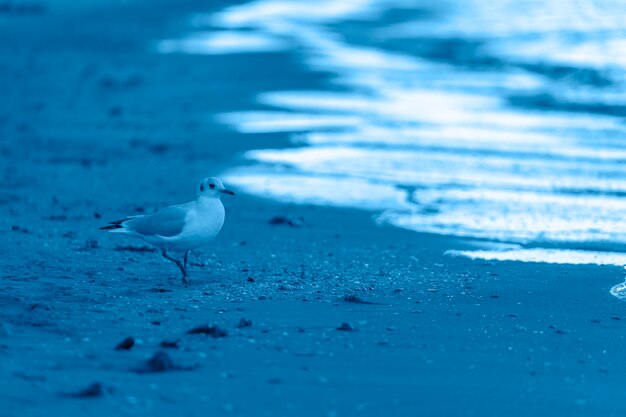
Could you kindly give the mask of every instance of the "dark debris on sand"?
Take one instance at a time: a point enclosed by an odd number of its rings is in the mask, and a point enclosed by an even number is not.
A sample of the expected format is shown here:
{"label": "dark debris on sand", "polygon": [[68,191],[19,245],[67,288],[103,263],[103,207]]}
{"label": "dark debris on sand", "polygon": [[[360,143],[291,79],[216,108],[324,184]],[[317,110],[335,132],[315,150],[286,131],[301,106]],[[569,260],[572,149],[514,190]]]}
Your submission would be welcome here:
{"label": "dark debris on sand", "polygon": [[341,299],[345,302],[360,304],[373,305],[380,305],[380,303],[366,301],[362,299],[356,295],[352,294],[348,294]]}
{"label": "dark debris on sand", "polygon": [[150,290],[150,291],[159,293],[163,293],[172,292],[173,290],[165,288],[155,287],[151,289]]}
{"label": "dark debris on sand", "polygon": [[116,351],[123,351],[121,350],[127,351],[131,349],[135,344],[135,341],[133,337],[127,337],[118,344],[115,348]]}
{"label": "dark debris on sand", "polygon": [[175,364],[170,356],[167,352],[161,351],[156,353],[141,366],[133,371],[140,374],[145,373],[155,373],[173,371],[186,371],[193,370],[195,367],[185,367]]}
{"label": "dark debris on sand", "polygon": [[209,335],[214,338],[219,338],[228,336],[227,331],[223,329],[216,325],[212,326],[206,324],[194,328],[188,331],[187,334],[204,334]]}
{"label": "dark debris on sand", "polygon": [[278,215],[271,218],[268,222],[271,225],[284,225],[292,227],[301,227],[305,220],[301,217],[297,218],[291,218],[287,216],[282,215]]}
{"label": "dark debris on sand", "polygon": [[343,322],[338,328],[337,326],[337,330],[342,331],[355,331],[354,327],[348,323],[347,322]]}
{"label": "dark debris on sand", "polygon": [[251,327],[253,323],[252,322],[250,319],[241,318],[239,322],[236,327],[240,329],[242,328]]}
{"label": "dark debris on sand", "polygon": [[60,395],[64,397],[75,398],[95,398],[102,397],[107,391],[110,392],[113,390],[110,388],[105,388],[101,383],[98,382],[91,384],[83,389],[74,392],[70,392],[62,393]]}
{"label": "dark debris on sand", "polygon": [[178,339],[166,339],[162,341],[161,340],[160,346],[163,348],[168,348],[177,349],[181,346],[179,346],[180,340]]}

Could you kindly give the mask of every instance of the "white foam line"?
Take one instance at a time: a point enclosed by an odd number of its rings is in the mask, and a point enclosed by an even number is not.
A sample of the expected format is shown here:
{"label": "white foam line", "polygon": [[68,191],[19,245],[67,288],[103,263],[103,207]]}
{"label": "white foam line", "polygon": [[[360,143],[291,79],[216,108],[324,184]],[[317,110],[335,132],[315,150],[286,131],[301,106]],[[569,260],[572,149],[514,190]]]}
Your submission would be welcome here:
{"label": "white foam line", "polygon": [[[542,159],[528,159],[521,165],[516,164],[515,156],[499,155],[483,155],[479,160],[475,155],[426,150],[418,152],[409,152],[393,149],[368,149],[345,146],[320,146],[290,149],[274,150],[257,150],[246,152],[246,158],[269,164],[286,164],[311,173],[327,173],[334,172],[339,175],[394,181],[407,185],[429,185],[462,184],[474,186],[484,186],[551,190],[556,188],[567,189],[591,189],[600,192],[625,191],[626,187],[620,164],[616,162],[608,162],[601,164],[584,161],[551,160],[549,165]],[[444,170],[444,166],[455,166],[456,170]]]}
{"label": "white foam line", "polygon": [[607,252],[561,249],[532,248],[530,249],[518,249],[502,251],[484,250],[450,250],[445,252],[446,255],[474,259],[479,259],[493,261],[511,261],[540,263],[561,264],[582,265],[586,264],[595,265],[606,265],[623,267],[626,263],[626,253],[614,252]]}

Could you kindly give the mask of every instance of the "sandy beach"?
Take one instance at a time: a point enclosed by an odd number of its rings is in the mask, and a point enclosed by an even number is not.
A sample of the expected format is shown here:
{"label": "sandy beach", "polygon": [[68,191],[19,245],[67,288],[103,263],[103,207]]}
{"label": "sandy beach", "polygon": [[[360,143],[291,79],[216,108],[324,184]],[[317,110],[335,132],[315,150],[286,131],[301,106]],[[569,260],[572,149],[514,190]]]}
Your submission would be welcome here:
{"label": "sandy beach", "polygon": [[[625,280],[622,268],[477,261],[444,255],[452,238],[377,226],[368,211],[280,203],[240,193],[224,200],[227,221],[216,241],[191,255],[190,284],[184,287],[177,269],[141,242],[107,234],[97,229],[111,220],[194,199],[196,182],[207,175],[218,175],[235,164],[244,164],[242,152],[255,148],[293,146],[284,133],[244,136],[217,124],[212,114],[255,106],[254,95],[265,90],[297,88],[303,81],[324,85],[328,80],[307,74],[287,51],[266,55],[159,55],[150,48],[153,41],[178,36],[191,12],[206,12],[227,2],[184,1],[118,2],[16,2],[30,7],[6,7],[0,13],[0,91],[4,91],[0,106],[0,239],[3,255],[0,261],[0,416],[156,415],[327,416],[623,416],[626,408],[620,396],[625,389],[626,361],[623,355],[626,303],[610,295],[609,288]],[[134,342],[128,349],[115,347],[130,336]]]}

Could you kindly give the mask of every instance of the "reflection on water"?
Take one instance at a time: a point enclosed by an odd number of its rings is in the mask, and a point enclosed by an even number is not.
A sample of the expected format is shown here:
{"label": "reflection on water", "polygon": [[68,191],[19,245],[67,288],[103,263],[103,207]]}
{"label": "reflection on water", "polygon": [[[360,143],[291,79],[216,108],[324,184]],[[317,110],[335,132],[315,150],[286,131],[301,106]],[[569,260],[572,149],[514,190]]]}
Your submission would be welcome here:
{"label": "reflection on water", "polygon": [[[411,210],[411,204],[407,202],[405,193],[401,190],[387,184],[378,184],[356,178],[342,178],[338,180],[334,175],[326,176],[312,176],[294,175],[289,170],[273,169],[271,173],[266,170],[260,171],[250,169],[229,178],[249,191],[253,190],[260,195],[270,195],[279,199],[304,204],[331,205],[341,207],[356,207],[367,210]],[[303,192],[306,187],[307,192]]]}
{"label": "reflection on water", "polygon": [[351,126],[355,127],[362,123],[363,119],[357,116],[332,114],[279,112],[256,111],[252,112],[232,113],[219,115],[218,119],[220,122],[232,125],[241,133],[295,132],[300,131],[309,131],[320,129],[334,128],[339,129]]}
{"label": "reflection on water", "polygon": [[259,94],[258,102],[264,109],[218,115],[218,120],[245,134],[289,132],[297,148],[248,151],[246,157],[258,164],[229,171],[228,181],[244,189],[283,200],[379,210],[378,221],[413,230],[527,245],[507,250],[454,252],[471,258],[572,263],[624,264],[625,256],[618,252],[626,242],[626,144],[626,53],[626,31],[622,18],[626,0],[585,0],[573,1],[503,0],[496,3],[484,0],[384,0],[320,1],[314,8],[295,0],[262,0],[228,8],[217,14],[193,18],[195,26],[208,32],[159,44],[161,52],[220,53],[289,50],[311,71],[330,74],[333,82],[326,90],[276,91]]}
{"label": "reflection on water", "polygon": [[247,32],[221,31],[212,31],[214,32],[196,33],[184,39],[170,40],[165,40],[158,43],[157,50],[161,53],[175,53],[179,52],[193,54],[214,54],[237,53],[264,52],[271,52],[284,50],[288,49],[288,45],[279,39],[261,33]]}

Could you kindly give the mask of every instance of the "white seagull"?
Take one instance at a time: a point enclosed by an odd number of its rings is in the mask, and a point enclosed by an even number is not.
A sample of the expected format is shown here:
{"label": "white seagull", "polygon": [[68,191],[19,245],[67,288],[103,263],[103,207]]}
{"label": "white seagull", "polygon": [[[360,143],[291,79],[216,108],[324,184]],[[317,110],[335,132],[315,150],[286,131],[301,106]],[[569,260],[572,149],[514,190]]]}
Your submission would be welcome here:
{"label": "white seagull", "polygon": [[[120,233],[141,239],[161,250],[163,257],[175,263],[181,271],[183,282],[187,284],[189,276],[186,269],[189,252],[206,244],[217,236],[223,225],[225,217],[224,207],[220,199],[223,194],[234,195],[233,191],[227,190],[219,179],[212,177],[202,179],[198,186],[196,200],[183,204],[166,207],[147,215],[130,216],[124,219],[111,222],[101,229],[116,233]],[[169,255],[166,251],[184,253],[183,262]]]}

